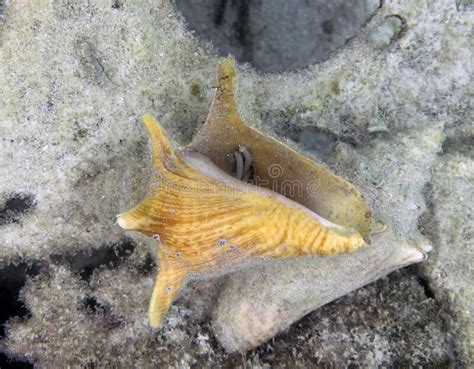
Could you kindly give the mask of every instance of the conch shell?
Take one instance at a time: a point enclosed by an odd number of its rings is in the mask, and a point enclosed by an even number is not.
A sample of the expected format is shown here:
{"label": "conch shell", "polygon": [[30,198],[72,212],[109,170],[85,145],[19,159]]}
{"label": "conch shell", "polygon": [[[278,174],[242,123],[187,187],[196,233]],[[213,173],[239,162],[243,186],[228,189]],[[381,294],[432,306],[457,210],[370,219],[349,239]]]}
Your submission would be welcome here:
{"label": "conch shell", "polygon": [[[241,262],[250,257],[286,258],[307,255],[329,255],[340,254],[355,250],[364,245],[370,229],[370,214],[364,201],[355,187],[331,173],[325,168],[281,143],[245,125],[238,115],[233,92],[234,67],[231,59],[226,59],[220,65],[217,90],[208,119],[189,148],[179,151],[174,150],[160,126],[151,115],[144,115],[143,120],[150,136],[157,184],[145,199],[130,210],[117,216],[117,222],[124,229],[141,232],[156,239],[160,270],[153,292],[149,309],[150,326],[157,327],[186,279],[192,273],[213,270]],[[270,189],[242,182],[226,173],[226,155],[240,145],[247,147],[254,157],[255,173],[262,178],[269,177],[273,180],[272,188],[290,178],[304,184],[311,182],[319,187],[318,197],[307,192],[299,198],[292,199]],[[279,164],[282,175],[275,179],[266,171],[273,164]]]}

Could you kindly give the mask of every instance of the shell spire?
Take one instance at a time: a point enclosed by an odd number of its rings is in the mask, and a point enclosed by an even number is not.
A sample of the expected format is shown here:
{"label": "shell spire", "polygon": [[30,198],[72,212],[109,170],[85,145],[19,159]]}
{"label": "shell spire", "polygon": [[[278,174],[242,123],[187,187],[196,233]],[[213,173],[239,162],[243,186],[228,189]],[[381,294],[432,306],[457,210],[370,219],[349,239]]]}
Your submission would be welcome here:
{"label": "shell spire", "polygon": [[[170,143],[160,126],[153,116],[146,114],[142,117],[144,125],[147,129],[150,139],[154,167],[158,170],[158,174],[165,178],[174,165],[178,165],[178,160]],[[123,229],[140,231],[148,235],[153,235],[154,230],[150,228],[150,224],[148,215],[152,212],[155,212],[154,206],[157,202],[152,195],[146,198],[141,202],[131,209],[123,213],[117,215],[117,222]]]}

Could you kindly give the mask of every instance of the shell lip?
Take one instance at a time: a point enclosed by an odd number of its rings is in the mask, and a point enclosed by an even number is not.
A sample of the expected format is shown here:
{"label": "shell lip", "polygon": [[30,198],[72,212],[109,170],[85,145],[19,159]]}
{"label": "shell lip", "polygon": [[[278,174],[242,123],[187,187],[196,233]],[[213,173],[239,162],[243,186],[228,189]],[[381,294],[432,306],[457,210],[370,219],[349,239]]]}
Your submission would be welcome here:
{"label": "shell lip", "polygon": [[118,224],[122,229],[127,230],[132,230],[137,229],[136,225],[132,218],[128,215],[129,211],[126,211],[116,215],[116,224]]}
{"label": "shell lip", "polygon": [[233,177],[214,164],[211,160],[197,151],[186,147],[185,149],[178,152],[178,156],[189,166],[203,174],[219,182],[220,184],[234,188],[244,192],[256,192],[263,196],[276,199],[280,202],[290,207],[302,210],[322,225],[348,237],[352,236],[356,230],[351,227],[345,227],[335,223],[321,216],[316,212],[295,200],[285,196],[266,187],[262,187],[257,185],[243,182]]}

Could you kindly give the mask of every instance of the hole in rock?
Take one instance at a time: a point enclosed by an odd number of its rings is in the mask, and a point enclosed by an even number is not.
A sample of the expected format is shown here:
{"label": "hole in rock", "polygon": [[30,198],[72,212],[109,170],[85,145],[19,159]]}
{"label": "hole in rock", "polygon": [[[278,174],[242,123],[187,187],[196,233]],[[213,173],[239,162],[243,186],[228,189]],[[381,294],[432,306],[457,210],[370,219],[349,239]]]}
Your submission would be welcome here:
{"label": "hole in rock", "polygon": [[30,212],[34,206],[34,196],[30,194],[11,194],[6,200],[4,204],[0,206],[0,225],[4,225],[19,222],[20,218]]}
{"label": "hole in rock", "polygon": [[122,1],[114,0],[112,3],[112,8],[115,9],[119,9],[123,6]]}
{"label": "hole in rock", "polygon": [[137,269],[142,275],[146,275],[150,273],[151,272],[153,272],[156,267],[156,262],[154,257],[149,253],[147,253],[143,259],[140,262],[137,267]]}
{"label": "hole in rock", "polygon": [[110,310],[109,306],[106,305],[98,301],[95,297],[91,296],[90,296],[86,298],[82,301],[84,308],[89,312],[95,314],[100,313],[104,313]]}
{"label": "hole in rock", "polygon": [[23,317],[31,315],[29,311],[19,299],[20,290],[22,289],[25,284],[27,277],[36,276],[39,272],[40,267],[38,263],[32,263],[22,262],[15,265],[11,264],[1,267],[0,268],[0,338],[5,336],[5,325],[6,321],[13,317]]}
{"label": "hole in rock", "polygon": [[442,145],[442,149],[444,154],[458,153],[469,156],[474,156],[472,149],[474,146],[474,136],[466,135],[461,136],[447,136]]}
{"label": "hole in rock", "polygon": [[287,129],[283,129],[281,133],[295,142],[299,144],[304,148],[319,153],[323,157],[329,157],[334,151],[338,138],[338,137],[331,133],[322,131],[316,127],[310,126],[299,128],[290,125]]}
{"label": "hole in rock", "polygon": [[23,360],[17,358],[13,358],[4,353],[0,352],[0,368],[5,369],[30,369],[35,368],[33,364],[27,361],[23,361]]}
{"label": "hole in rock", "polygon": [[429,281],[426,277],[418,275],[417,280],[423,289],[424,292],[427,298],[434,299],[436,298],[435,294],[431,286]]}
{"label": "hole in rock", "polygon": [[177,9],[181,12],[191,30],[195,31],[198,37],[206,42],[211,42],[221,56],[234,55],[239,62],[250,62],[257,69],[264,72],[277,72],[304,67],[322,60],[332,51],[344,45],[348,40],[356,35],[359,30],[381,5],[381,0],[317,0],[311,1],[299,0],[176,0]]}
{"label": "hole in rock", "polygon": [[92,296],[87,296],[82,302],[82,306],[89,314],[93,316],[102,317],[103,321],[110,327],[108,328],[114,328],[119,327],[121,323],[120,319],[112,313],[109,304],[99,301],[96,297]]}
{"label": "hole in rock", "polygon": [[51,256],[52,261],[60,263],[65,262],[69,264],[73,272],[78,273],[83,280],[88,281],[95,269],[104,266],[112,268],[116,267],[121,261],[131,255],[135,248],[135,244],[132,240],[128,238],[119,243],[104,245],[97,249],[91,250],[81,250],[74,254],[58,255]]}

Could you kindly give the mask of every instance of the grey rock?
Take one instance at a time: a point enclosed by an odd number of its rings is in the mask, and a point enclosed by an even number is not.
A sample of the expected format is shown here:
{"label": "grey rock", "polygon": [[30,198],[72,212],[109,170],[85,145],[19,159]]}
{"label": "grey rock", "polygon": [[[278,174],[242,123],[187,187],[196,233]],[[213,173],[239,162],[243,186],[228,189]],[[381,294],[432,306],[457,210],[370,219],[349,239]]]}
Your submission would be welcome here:
{"label": "grey rock", "polygon": [[[360,254],[351,256],[360,270],[370,253],[387,250],[387,255],[396,255],[405,246],[422,248],[428,238],[433,246],[432,256],[419,267],[393,274],[319,309],[272,340],[243,356],[226,354],[214,336],[213,323],[219,338],[230,351],[264,339],[329,299],[319,294],[311,278],[328,269],[313,269],[327,260],[312,259],[263,265],[229,276],[191,283],[174,304],[161,329],[153,332],[146,324],[146,310],[155,272],[153,241],[135,234],[133,252],[112,265],[87,266],[87,256],[107,245],[121,244],[126,236],[114,223],[115,215],[144,197],[151,170],[146,134],[139,121],[141,113],[154,113],[178,146],[186,144],[205,118],[213,91],[217,60],[209,46],[190,33],[170,2],[100,1],[5,2],[0,25],[0,171],[0,267],[4,270],[18,261],[40,266],[38,276],[29,279],[19,295],[32,316],[11,317],[0,346],[8,355],[32,361],[39,367],[116,366],[166,367],[265,366],[360,366],[469,366],[469,348],[472,272],[467,261],[472,251],[470,206],[472,153],[472,46],[469,39],[473,15],[469,1],[414,2],[402,0],[387,1],[371,16],[362,10],[358,27],[349,22],[355,36],[321,62],[290,73],[261,75],[248,66],[240,67],[239,110],[248,122],[281,138],[355,183],[367,197],[376,219],[385,222],[389,229]],[[263,296],[273,296],[274,306],[256,296],[253,307],[266,319],[279,318],[278,327],[262,323],[256,337],[248,325],[252,315],[242,315],[242,324],[222,308],[238,309],[256,293],[245,281],[253,281]],[[290,19],[286,17],[283,30],[268,35],[296,55],[261,53],[258,58],[270,68],[302,61],[306,51],[289,36],[278,39]],[[383,47],[375,46],[372,36],[390,15],[405,20],[404,30]],[[337,286],[332,299],[379,276],[390,269]],[[277,306],[286,295],[299,303],[285,304]],[[81,269],[91,268],[88,280],[81,279]],[[369,127],[387,127],[387,131],[369,132]],[[272,11],[261,19],[279,19]],[[281,277],[267,278],[266,273],[281,273]],[[331,139],[320,143],[320,132]]]}
{"label": "grey rock", "polygon": [[[472,199],[465,197],[469,193],[474,193],[474,163],[472,159],[455,153],[445,155],[433,168],[433,180],[426,192],[427,199],[433,205],[423,219],[423,227],[434,243],[441,246],[437,248],[426,264],[422,265],[422,270],[438,300],[450,305],[458,319],[449,322],[450,329],[460,331],[465,337],[462,342],[466,346],[463,350],[474,353],[474,326],[473,322],[474,302],[474,269],[471,261],[474,257],[474,219]],[[459,150],[463,150],[460,144]]]}
{"label": "grey rock", "polygon": [[355,36],[360,28],[375,12],[380,5],[380,0],[358,0],[308,1],[302,0],[284,1],[267,0],[259,1],[235,0],[226,1],[210,0],[197,2],[190,0],[177,0],[176,5],[184,17],[190,29],[202,38],[213,45],[221,56],[226,56],[230,53],[242,62],[249,62],[256,68],[264,72],[272,72],[288,70],[304,67],[324,59],[328,53],[343,45],[351,38]]}

